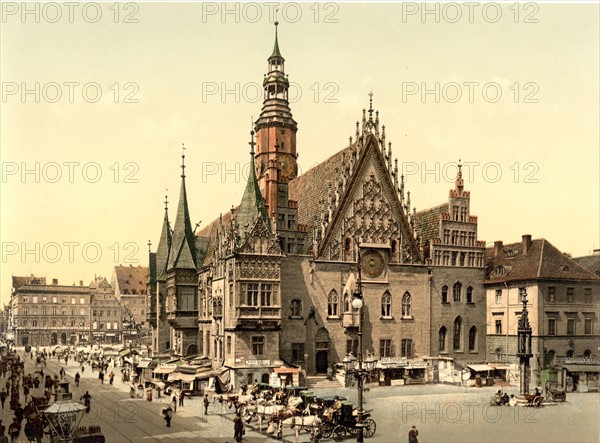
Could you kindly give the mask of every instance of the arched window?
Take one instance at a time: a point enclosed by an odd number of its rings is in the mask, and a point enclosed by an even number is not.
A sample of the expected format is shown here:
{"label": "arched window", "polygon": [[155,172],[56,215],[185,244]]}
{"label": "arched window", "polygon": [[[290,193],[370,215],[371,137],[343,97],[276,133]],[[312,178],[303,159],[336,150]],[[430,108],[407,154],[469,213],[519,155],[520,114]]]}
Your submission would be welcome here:
{"label": "arched window", "polygon": [[462,320],[460,316],[459,316],[455,319],[454,323],[453,336],[453,348],[456,352],[456,350],[461,350],[461,338]]}
{"label": "arched window", "polygon": [[448,301],[448,286],[446,285],[445,284],[442,288],[442,301],[443,303],[447,303]]}
{"label": "arched window", "polygon": [[474,326],[472,326],[469,331],[469,351],[476,351],[477,345],[477,328]]}
{"label": "arched window", "polygon": [[470,286],[469,286],[466,291],[466,302],[469,303],[474,303],[473,298],[473,288]]}
{"label": "arched window", "polygon": [[338,316],[338,312],[339,298],[337,293],[334,289],[329,293],[328,300],[328,317],[336,317]]}
{"label": "arched window", "polygon": [[345,251],[348,252],[351,250],[352,246],[352,242],[351,238],[346,238],[345,241]]}
{"label": "arched window", "polygon": [[351,298],[349,294],[346,292],[343,297],[343,304],[344,312],[347,313],[352,312]]}
{"label": "arched window", "polygon": [[591,356],[591,351],[590,349],[586,349],[583,354],[584,358],[590,358]]}
{"label": "arched window", "polygon": [[574,351],[572,350],[568,350],[566,354],[566,358],[572,358],[574,355]]}
{"label": "arched window", "polygon": [[411,311],[412,313],[411,306],[411,296],[409,292],[405,292],[402,299],[402,316],[411,316]]}
{"label": "arched window", "polygon": [[302,316],[302,307],[301,300],[297,299],[295,299],[291,301],[290,306],[290,312],[291,310],[290,316],[293,317],[297,318]]}
{"label": "arched window", "polygon": [[387,290],[382,297],[381,304],[381,313],[382,317],[391,317],[391,296],[390,294]]}
{"label": "arched window", "polygon": [[438,346],[438,350],[441,352],[446,351],[446,340],[447,330],[445,326],[442,326],[439,331]]}
{"label": "arched window", "polygon": [[460,302],[461,300],[462,285],[460,282],[456,282],[453,286],[453,301],[456,302]]}

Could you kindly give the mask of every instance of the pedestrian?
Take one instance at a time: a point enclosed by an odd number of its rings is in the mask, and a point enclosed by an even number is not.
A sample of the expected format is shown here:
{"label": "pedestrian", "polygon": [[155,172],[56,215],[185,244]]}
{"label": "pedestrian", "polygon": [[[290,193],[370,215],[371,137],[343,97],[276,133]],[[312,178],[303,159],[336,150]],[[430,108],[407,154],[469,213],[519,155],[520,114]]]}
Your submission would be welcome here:
{"label": "pedestrian", "polygon": [[414,424],[408,434],[409,442],[410,443],[418,443],[418,431],[415,425]]}
{"label": "pedestrian", "polygon": [[78,371],[75,376],[75,383],[77,387],[79,387],[80,379],[80,375]]}
{"label": "pedestrian", "polygon": [[171,407],[169,406],[165,407],[162,412],[165,420],[166,422],[166,427],[170,427],[173,414],[173,411]]}
{"label": "pedestrian", "polygon": [[104,373],[102,369],[101,369],[99,373],[99,379],[100,379],[102,384],[104,384]]}
{"label": "pedestrian", "polygon": [[179,395],[179,406],[182,407],[184,406],[184,400],[185,394],[182,390]]}
{"label": "pedestrian", "polygon": [[16,416],[13,420],[13,422],[9,427],[9,434],[11,438],[11,443],[17,441],[20,434],[21,426],[22,425],[18,422]]}
{"label": "pedestrian", "polygon": [[1,392],[0,390],[0,400],[2,407],[2,409],[4,409],[5,403],[7,396],[6,390],[3,388]]}
{"label": "pedestrian", "polygon": [[203,402],[204,408],[204,414],[207,415],[208,415],[208,409],[209,403],[208,394],[205,394]]}
{"label": "pedestrian", "polygon": [[240,415],[241,414],[236,414],[235,418],[234,419],[234,438],[237,442],[241,442],[244,432],[244,427],[242,419]]}
{"label": "pedestrian", "polygon": [[174,413],[177,409],[177,399],[176,395],[173,395],[171,403],[171,407]]}
{"label": "pedestrian", "polygon": [[80,399],[80,400],[84,400],[84,404],[86,408],[86,413],[88,413],[90,412],[91,404],[91,396],[87,390],[86,392]]}
{"label": "pedestrian", "polygon": [[111,371],[109,375],[109,381],[110,385],[113,385],[114,377],[115,376],[113,372]]}

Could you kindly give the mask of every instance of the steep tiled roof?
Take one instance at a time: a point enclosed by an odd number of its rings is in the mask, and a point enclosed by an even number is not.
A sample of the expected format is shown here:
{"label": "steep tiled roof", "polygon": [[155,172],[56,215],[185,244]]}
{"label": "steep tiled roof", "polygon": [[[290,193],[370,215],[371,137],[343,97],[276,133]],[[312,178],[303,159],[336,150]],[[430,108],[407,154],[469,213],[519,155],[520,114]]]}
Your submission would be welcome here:
{"label": "steep tiled roof", "polygon": [[31,285],[35,284],[46,285],[46,277],[35,277],[32,273],[32,275],[23,277],[19,276],[12,276],[12,287],[16,290],[25,285]]}
{"label": "steep tiled roof", "polygon": [[[248,232],[252,229],[258,216],[262,216],[264,222],[270,227],[270,222],[263,198],[257,182],[254,167],[251,167],[247,182],[238,211],[236,211],[236,218],[237,232],[240,238],[244,238]],[[250,164],[254,166],[253,158],[255,153],[252,150]]]}
{"label": "steep tiled roof", "polygon": [[296,178],[289,183],[289,196],[290,200],[298,201],[298,223],[307,225],[309,227],[308,232],[308,244],[312,244],[312,237],[313,233],[311,227],[320,225],[320,219],[319,200],[327,201],[329,186],[336,178],[336,167],[338,176],[342,175],[343,167],[342,161],[344,153],[349,153],[351,148],[347,147],[310,169],[300,176]]}
{"label": "steep tiled roof", "polygon": [[[216,241],[217,229],[219,225],[221,217],[218,217],[209,224],[199,231],[196,235],[198,239],[196,245],[199,242],[204,245],[204,250],[202,260],[198,262],[205,266],[212,264],[213,256],[216,246]],[[231,219],[231,211],[227,211],[221,216],[224,224],[230,223]],[[234,211],[238,211],[236,207]]]}
{"label": "steep tiled roof", "polygon": [[116,291],[117,289],[116,283],[118,283],[118,289],[120,294],[134,294],[134,290],[136,294],[144,294],[146,290],[146,283],[148,279],[148,267],[136,266],[138,267],[128,266],[115,266],[113,277],[113,286]]}
{"label": "steep tiled roof", "polygon": [[434,238],[438,238],[440,234],[439,229],[439,222],[443,213],[448,213],[449,209],[448,203],[445,203],[438,206],[425,210],[417,212],[415,216],[415,230],[420,236],[422,244]]}
{"label": "steep tiled roof", "polygon": [[567,280],[592,280],[600,282],[600,278],[578,264],[559,250],[545,239],[536,239],[531,242],[528,252],[524,255],[522,242],[504,245],[502,251],[494,256],[494,248],[488,248],[486,252],[489,262],[489,270],[486,283],[491,284],[512,281],[520,281],[546,279],[554,280],[558,279]]}
{"label": "steep tiled roof", "polygon": [[584,256],[572,259],[581,266],[599,276],[600,276],[600,254],[594,254],[596,255]]}

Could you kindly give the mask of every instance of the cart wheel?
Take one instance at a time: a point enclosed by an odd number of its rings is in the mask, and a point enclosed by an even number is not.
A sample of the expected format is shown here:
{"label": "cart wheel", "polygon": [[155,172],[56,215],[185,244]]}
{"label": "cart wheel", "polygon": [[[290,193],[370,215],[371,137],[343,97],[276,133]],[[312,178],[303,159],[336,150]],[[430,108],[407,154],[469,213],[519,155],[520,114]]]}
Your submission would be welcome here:
{"label": "cart wheel", "polygon": [[363,434],[365,438],[369,438],[373,436],[375,434],[376,428],[376,424],[374,420],[369,418],[364,421],[363,426]]}
{"label": "cart wheel", "polygon": [[333,433],[333,439],[338,442],[344,440],[346,435],[346,431],[344,427],[340,425],[339,425],[334,428]]}
{"label": "cart wheel", "polygon": [[321,433],[322,437],[325,438],[330,438],[332,434],[334,429],[334,425],[330,422],[326,422],[322,424]]}

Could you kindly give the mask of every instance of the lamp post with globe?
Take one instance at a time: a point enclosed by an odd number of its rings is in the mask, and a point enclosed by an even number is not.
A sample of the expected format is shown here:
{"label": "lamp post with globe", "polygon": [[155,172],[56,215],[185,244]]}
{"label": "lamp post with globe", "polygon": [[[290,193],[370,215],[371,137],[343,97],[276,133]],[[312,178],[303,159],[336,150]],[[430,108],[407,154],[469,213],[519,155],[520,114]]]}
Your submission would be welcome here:
{"label": "lamp post with globe", "polygon": [[350,353],[344,358],[343,363],[345,368],[346,374],[351,374],[357,379],[358,399],[358,407],[356,423],[356,442],[364,442],[364,422],[363,399],[363,392],[364,380],[366,377],[375,366],[375,360],[372,358],[363,359],[363,313],[364,299],[362,291],[361,264],[360,245],[356,242],[358,250],[358,273],[357,288],[352,295],[352,308],[358,311],[358,358],[356,358]]}

